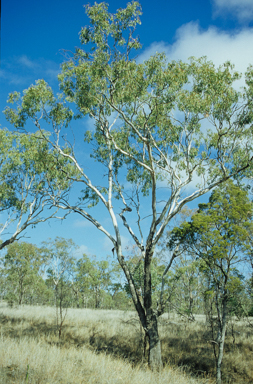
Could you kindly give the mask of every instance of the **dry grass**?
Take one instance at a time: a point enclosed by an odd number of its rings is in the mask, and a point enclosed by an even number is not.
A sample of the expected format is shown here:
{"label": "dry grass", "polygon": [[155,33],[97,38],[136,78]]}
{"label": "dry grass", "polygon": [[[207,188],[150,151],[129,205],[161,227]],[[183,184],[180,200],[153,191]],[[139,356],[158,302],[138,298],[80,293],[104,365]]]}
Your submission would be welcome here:
{"label": "dry grass", "polygon": [[[212,337],[209,326],[205,322],[204,316],[198,316],[195,322],[189,323],[163,319],[160,328],[160,336],[163,342],[163,352],[164,360],[170,362],[170,364],[187,366],[189,370],[197,375],[204,376],[215,377],[215,364],[213,352]],[[236,321],[235,319],[229,323],[227,330],[222,367],[222,376],[224,384],[248,384],[253,383],[253,337],[252,328],[244,321]]]}
{"label": "dry grass", "polygon": [[25,338],[19,341],[8,338],[3,338],[0,343],[0,358],[2,367],[1,370],[2,375],[1,379],[1,383],[25,383],[27,368],[28,363],[29,365],[29,383],[72,383],[121,384],[125,383],[140,384],[155,384],[153,383],[162,384],[168,383],[175,384],[197,384],[195,380],[176,370],[167,368],[161,373],[153,373],[146,369],[140,369],[138,366],[134,368],[126,361],[113,358],[104,354],[97,354],[85,348],[77,349],[73,347],[69,348],[60,348],[56,346],[51,346],[45,343]]}
{"label": "dry grass", "polygon": [[[211,345],[208,341],[210,334],[203,317],[199,317],[195,323],[185,323],[177,319],[169,319],[165,315],[160,322],[160,333],[163,349],[163,359],[166,364],[165,368],[160,374],[150,372],[143,356],[143,334],[140,330],[139,322],[135,313],[131,312],[79,309],[69,309],[63,328],[62,337],[59,341],[56,330],[54,308],[25,306],[21,308],[8,308],[4,303],[0,303],[0,383],[60,383],[64,384],[77,383],[139,384],[143,383],[168,384],[188,384],[213,383],[214,371],[213,354]],[[235,326],[235,339],[228,333],[223,366],[224,376],[224,383],[231,383],[236,384],[253,382],[253,366],[252,357],[253,343],[251,330],[242,323]],[[29,365],[28,379],[26,380],[28,365]]]}

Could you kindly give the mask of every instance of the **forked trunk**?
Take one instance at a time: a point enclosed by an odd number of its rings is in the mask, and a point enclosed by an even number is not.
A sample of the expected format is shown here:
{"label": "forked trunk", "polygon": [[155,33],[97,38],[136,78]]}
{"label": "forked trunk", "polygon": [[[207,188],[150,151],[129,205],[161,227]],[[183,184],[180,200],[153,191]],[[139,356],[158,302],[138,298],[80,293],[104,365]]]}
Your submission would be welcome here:
{"label": "forked trunk", "polygon": [[144,330],[145,334],[148,339],[149,343],[148,357],[149,365],[152,370],[160,370],[163,366],[162,362],[161,349],[161,345],[158,332],[158,328],[157,315],[152,307],[152,295],[151,272],[151,262],[153,253],[153,249],[149,252],[147,251],[145,255],[144,268],[144,296],[143,303],[135,286],[135,283],[132,276],[130,271],[123,257],[118,248],[117,250],[118,259],[128,281],[133,302],[139,317],[142,326]]}

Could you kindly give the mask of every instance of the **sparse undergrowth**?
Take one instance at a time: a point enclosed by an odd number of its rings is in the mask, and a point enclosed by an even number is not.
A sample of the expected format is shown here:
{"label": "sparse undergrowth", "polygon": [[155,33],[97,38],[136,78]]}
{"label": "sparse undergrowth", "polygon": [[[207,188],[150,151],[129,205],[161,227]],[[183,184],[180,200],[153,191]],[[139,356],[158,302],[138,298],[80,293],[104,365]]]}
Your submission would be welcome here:
{"label": "sparse undergrowth", "polygon": [[[214,362],[209,330],[201,317],[194,323],[185,323],[176,319],[168,319],[164,316],[160,321],[160,332],[162,343],[163,357],[166,367],[160,374],[150,372],[143,354],[143,336],[136,314],[132,312],[110,311],[82,309],[69,309],[60,341],[57,335],[55,321],[55,313],[53,308],[36,307],[8,308],[3,302],[0,307],[1,334],[0,343],[0,383],[60,383],[64,384],[77,383],[106,383],[110,384],[119,383],[153,383],[188,384],[206,383],[210,384],[214,382]],[[234,324],[233,332],[229,328],[223,364],[223,382],[232,384],[252,383],[253,377],[253,352],[252,333],[245,323]]]}

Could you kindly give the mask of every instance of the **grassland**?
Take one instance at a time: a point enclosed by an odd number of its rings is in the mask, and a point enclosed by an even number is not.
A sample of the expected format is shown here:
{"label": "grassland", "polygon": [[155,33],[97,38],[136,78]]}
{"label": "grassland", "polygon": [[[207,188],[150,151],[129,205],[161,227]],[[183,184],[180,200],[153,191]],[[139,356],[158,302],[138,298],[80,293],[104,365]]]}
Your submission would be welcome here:
{"label": "grassland", "polygon": [[[153,373],[148,369],[146,360],[143,356],[143,336],[137,316],[132,312],[94,310],[84,309],[69,309],[64,325],[61,340],[58,336],[55,321],[55,312],[54,308],[25,306],[20,308],[10,308],[0,302],[0,383],[30,383],[51,384],[55,383],[68,384],[76,383],[117,384],[140,384],[144,383],[161,384],[214,384],[214,366],[212,346],[208,341],[210,337],[209,330],[202,317],[198,317],[195,323],[186,323],[177,318],[170,318],[166,315],[160,321],[160,335],[162,340],[163,358],[166,367],[161,373]],[[228,330],[223,367],[223,372],[224,383],[239,384],[253,382],[253,338],[251,329],[244,322],[234,324],[233,331]]]}

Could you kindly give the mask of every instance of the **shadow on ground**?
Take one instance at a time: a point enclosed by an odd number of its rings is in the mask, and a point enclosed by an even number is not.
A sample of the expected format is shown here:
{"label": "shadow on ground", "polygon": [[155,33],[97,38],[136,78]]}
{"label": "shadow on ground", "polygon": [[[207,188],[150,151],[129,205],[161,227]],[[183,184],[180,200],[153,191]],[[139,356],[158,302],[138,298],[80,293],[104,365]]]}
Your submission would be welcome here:
{"label": "shadow on ground", "polygon": [[[36,322],[0,315],[0,321],[4,335],[17,339],[24,337],[41,338],[48,344],[66,348],[75,346],[77,349],[84,346],[97,353],[105,352],[114,356],[128,360],[133,366],[138,365],[147,365],[147,350],[144,357],[144,340],[143,335],[137,327],[133,327],[133,331],[128,334],[118,334],[110,337],[97,325],[81,325],[86,328],[82,335],[77,333],[77,326],[63,325],[61,338],[59,339],[56,325],[44,322]],[[162,348],[163,360],[165,364],[182,367],[182,369],[197,376],[206,378],[215,376],[215,366],[212,345],[207,343],[211,336],[206,328],[202,333],[193,330],[185,336],[182,330],[178,324],[161,324],[163,328]],[[227,341],[223,365],[223,380],[225,384],[240,383],[248,384],[253,382],[252,379],[247,372],[243,371],[234,366],[225,355],[238,348],[231,341]],[[0,370],[1,383],[16,383],[15,378],[17,367],[2,367]],[[25,378],[25,372],[19,372],[18,374]]]}

